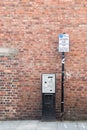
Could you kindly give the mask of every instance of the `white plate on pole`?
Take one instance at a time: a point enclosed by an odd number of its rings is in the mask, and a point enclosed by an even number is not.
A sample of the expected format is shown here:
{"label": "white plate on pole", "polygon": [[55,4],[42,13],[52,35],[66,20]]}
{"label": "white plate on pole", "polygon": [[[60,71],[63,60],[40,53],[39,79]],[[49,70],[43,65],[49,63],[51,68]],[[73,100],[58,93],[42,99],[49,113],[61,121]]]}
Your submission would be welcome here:
{"label": "white plate on pole", "polygon": [[58,38],[59,36],[59,52],[69,52],[69,34],[59,34]]}

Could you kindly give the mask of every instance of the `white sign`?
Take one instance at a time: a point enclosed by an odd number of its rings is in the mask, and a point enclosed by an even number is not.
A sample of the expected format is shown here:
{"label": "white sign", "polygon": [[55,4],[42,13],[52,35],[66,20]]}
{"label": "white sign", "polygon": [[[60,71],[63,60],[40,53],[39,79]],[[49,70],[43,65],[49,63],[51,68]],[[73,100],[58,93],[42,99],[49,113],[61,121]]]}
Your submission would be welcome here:
{"label": "white sign", "polygon": [[18,54],[18,49],[14,48],[0,48],[0,56],[14,56]]}
{"label": "white sign", "polygon": [[59,34],[59,52],[69,52],[69,35],[67,34]]}
{"label": "white sign", "polygon": [[55,74],[43,74],[42,77],[42,93],[55,93]]}

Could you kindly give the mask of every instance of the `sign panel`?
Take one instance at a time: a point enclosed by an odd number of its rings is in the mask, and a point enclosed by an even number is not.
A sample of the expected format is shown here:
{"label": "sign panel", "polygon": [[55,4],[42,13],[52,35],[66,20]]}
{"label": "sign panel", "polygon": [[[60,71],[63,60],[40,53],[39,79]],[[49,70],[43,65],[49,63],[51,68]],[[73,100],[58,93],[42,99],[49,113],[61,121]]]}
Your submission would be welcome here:
{"label": "sign panel", "polygon": [[59,52],[69,52],[69,35],[67,34],[59,34]]}
{"label": "sign panel", "polygon": [[55,74],[43,74],[42,77],[42,93],[55,93]]}
{"label": "sign panel", "polygon": [[0,56],[14,56],[18,54],[18,49],[14,48],[0,48]]}

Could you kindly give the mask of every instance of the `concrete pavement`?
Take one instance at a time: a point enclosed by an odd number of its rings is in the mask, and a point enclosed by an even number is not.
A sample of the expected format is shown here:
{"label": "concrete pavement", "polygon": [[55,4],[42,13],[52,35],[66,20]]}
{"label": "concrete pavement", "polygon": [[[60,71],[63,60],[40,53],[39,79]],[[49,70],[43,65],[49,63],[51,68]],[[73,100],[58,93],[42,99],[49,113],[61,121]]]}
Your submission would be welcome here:
{"label": "concrete pavement", "polygon": [[18,120],[16,121],[0,121],[0,130],[87,130],[87,121],[57,121],[51,122],[53,121],[49,122],[43,121],[44,122],[37,120],[24,120],[20,121],[22,120]]}

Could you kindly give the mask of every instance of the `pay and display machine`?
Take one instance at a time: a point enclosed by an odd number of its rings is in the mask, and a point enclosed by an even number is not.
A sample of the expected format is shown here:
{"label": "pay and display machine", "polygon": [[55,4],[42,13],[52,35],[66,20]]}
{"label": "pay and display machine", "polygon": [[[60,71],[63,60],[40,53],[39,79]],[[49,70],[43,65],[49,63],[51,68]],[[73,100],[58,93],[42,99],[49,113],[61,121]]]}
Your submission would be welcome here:
{"label": "pay and display machine", "polygon": [[42,74],[42,114],[43,118],[49,118],[47,119],[55,118],[55,74]]}

